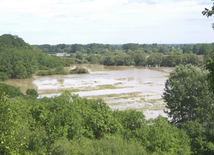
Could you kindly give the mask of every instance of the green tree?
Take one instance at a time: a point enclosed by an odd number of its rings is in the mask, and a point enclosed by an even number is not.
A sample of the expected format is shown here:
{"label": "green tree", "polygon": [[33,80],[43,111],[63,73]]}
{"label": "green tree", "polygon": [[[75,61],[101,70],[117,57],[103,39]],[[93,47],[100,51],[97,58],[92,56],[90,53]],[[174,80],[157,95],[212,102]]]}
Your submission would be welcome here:
{"label": "green tree", "polygon": [[123,51],[124,49],[127,53],[129,49],[130,50],[132,50],[130,51],[137,50],[139,47],[139,45],[134,43],[126,43],[128,44],[124,44],[122,45]]}
{"label": "green tree", "polygon": [[18,61],[14,70],[14,72],[17,78],[22,78],[20,79],[25,78],[29,77],[27,76],[27,72],[26,67],[25,67],[23,62],[22,61]]}
{"label": "green tree", "polygon": [[204,62],[206,63],[210,58],[212,54],[212,50],[211,45],[204,45],[202,46],[204,53],[203,51]]}
{"label": "green tree", "polygon": [[3,72],[0,72],[0,80],[4,81],[5,80],[8,78],[7,74]]}
{"label": "green tree", "polygon": [[149,120],[149,125],[143,127],[137,130],[136,136],[143,146],[150,152],[155,152],[158,154],[164,155],[167,154],[171,155],[180,154],[186,154],[186,155],[190,154],[190,140],[186,133],[182,130],[181,130],[170,124],[161,116],[160,116],[155,119],[150,121]]}
{"label": "green tree", "polygon": [[206,69],[210,70],[209,71],[208,78],[210,86],[210,90],[214,93],[214,54],[213,54],[210,60],[207,61],[206,65]]}
{"label": "green tree", "polygon": [[211,10],[207,8],[206,7],[204,11],[202,11],[202,14],[208,17],[212,16],[214,13],[214,4],[211,9]]}
{"label": "green tree", "polygon": [[38,92],[34,89],[27,89],[26,94],[33,97],[37,98],[38,96]]}
{"label": "green tree", "polygon": [[0,154],[5,155],[15,154],[19,154],[22,149],[24,144],[17,139],[19,134],[18,128],[17,127],[19,123],[17,120],[17,113],[15,112],[10,104],[10,102],[8,102],[8,97],[2,89],[0,87]]}
{"label": "green tree", "polygon": [[153,66],[160,66],[162,63],[162,59],[163,61],[164,55],[161,53],[153,53],[149,55],[147,59],[147,64]]}
{"label": "green tree", "polygon": [[[206,65],[206,69],[208,69],[210,73],[209,72],[208,77],[210,84],[210,89],[214,94],[214,55],[213,53],[211,57],[213,57],[208,61],[207,61]],[[202,14],[207,16],[208,17],[212,16],[214,13],[214,2],[211,10],[210,10],[206,8],[204,9],[206,10],[202,11]]]}
{"label": "green tree", "polygon": [[209,127],[204,127],[203,124],[200,123],[196,121],[190,121],[186,123],[188,124],[182,125],[182,128],[188,135],[190,137],[191,147],[192,154],[201,155],[201,154],[205,155],[209,155],[214,154],[214,141],[213,128],[213,124],[208,128]]}
{"label": "green tree", "polygon": [[145,53],[140,51],[136,51],[134,54],[134,59],[136,66],[142,66],[146,65],[146,54]]}
{"label": "green tree", "polygon": [[214,97],[213,93],[209,93],[209,84],[207,80],[206,81],[208,72],[200,69],[189,64],[185,66],[181,65],[176,67],[174,71],[170,73],[170,78],[166,81],[163,96],[162,96],[166,103],[166,108],[170,110],[164,111],[168,116],[171,123],[179,126],[183,123],[185,123],[188,121],[194,121],[196,120],[201,123],[205,125],[209,124],[209,122],[213,120],[213,101]]}
{"label": "green tree", "polygon": [[201,64],[202,63],[202,59],[200,59],[197,55],[192,53],[192,52],[188,53],[183,54],[182,60],[182,64],[184,65],[191,64],[196,66]]}

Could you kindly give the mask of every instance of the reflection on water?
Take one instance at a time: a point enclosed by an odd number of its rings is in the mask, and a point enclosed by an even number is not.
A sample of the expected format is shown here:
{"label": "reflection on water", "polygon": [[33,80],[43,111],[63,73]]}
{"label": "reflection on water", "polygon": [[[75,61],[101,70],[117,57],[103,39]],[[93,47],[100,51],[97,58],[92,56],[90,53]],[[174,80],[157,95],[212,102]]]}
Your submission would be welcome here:
{"label": "reflection on water", "polygon": [[161,97],[164,87],[164,83],[168,76],[170,71],[171,71],[175,68],[163,67],[131,67],[105,66],[101,65],[81,64],[77,64],[65,69],[69,71],[69,70],[73,68],[78,67],[83,67],[89,70],[91,74],[84,74],[80,75],[76,74],[63,75],[43,76],[33,76],[33,78],[27,79],[10,79],[5,83],[18,87],[20,87],[21,91],[25,93],[28,88],[33,88],[38,90],[40,97],[47,96],[51,97],[51,96],[59,94],[65,90],[69,90],[73,91],[83,97],[92,98],[103,98],[109,105],[112,109],[117,109],[124,110],[122,109],[132,108],[143,111],[147,118],[154,117],[159,114],[163,114],[162,110],[164,107],[164,103]]}

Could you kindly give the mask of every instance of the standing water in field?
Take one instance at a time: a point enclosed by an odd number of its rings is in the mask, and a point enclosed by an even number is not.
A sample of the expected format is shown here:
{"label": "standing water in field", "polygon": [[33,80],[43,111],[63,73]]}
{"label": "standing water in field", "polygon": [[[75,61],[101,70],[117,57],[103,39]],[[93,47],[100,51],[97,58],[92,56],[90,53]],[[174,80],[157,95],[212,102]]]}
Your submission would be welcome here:
{"label": "standing water in field", "polygon": [[28,88],[33,88],[37,90],[41,98],[45,96],[50,97],[56,95],[58,95],[64,91],[69,90],[74,93],[78,94],[82,97],[91,98],[103,98],[106,103],[113,109],[117,109],[122,110],[129,108],[138,110],[143,111],[147,118],[152,118],[156,117],[160,114],[166,116],[163,112],[165,106],[164,102],[161,97],[164,89],[164,85],[166,80],[170,72],[175,68],[163,67],[129,67],[107,66],[100,65],[82,64],[77,64],[65,69],[69,70],[78,67],[86,68],[91,74],[73,74],[63,75],[41,76],[33,76],[33,78],[27,79],[10,79],[6,81],[6,83],[17,87],[20,87],[21,91],[25,93]]}

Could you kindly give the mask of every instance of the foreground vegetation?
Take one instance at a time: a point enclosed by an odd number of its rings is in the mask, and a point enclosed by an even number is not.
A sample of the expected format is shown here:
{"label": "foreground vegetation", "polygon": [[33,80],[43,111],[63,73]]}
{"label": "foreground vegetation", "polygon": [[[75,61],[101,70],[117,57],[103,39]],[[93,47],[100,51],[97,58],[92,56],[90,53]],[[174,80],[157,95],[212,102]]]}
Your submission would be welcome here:
{"label": "foreground vegetation", "polygon": [[160,116],[155,119],[146,120],[144,114],[139,111],[129,109],[122,111],[112,111],[109,107],[102,99],[90,99],[82,98],[77,95],[72,95],[70,91],[66,91],[59,96],[37,99],[38,93],[33,89],[28,89],[26,95],[21,93],[20,89],[1,83],[0,88],[0,124],[1,128],[0,133],[0,153],[3,154],[65,154],[143,154],[171,154],[214,154],[214,137],[213,133],[214,127],[214,121],[213,116],[214,108],[213,103],[214,95],[209,86],[211,81],[207,81],[207,78],[210,73],[203,69],[191,65],[181,66],[176,67],[174,71],[170,73],[170,76],[166,83],[163,98],[169,111],[165,111],[168,115],[169,119]]}
{"label": "foreground vegetation", "polygon": [[[167,154],[179,154],[183,153],[190,154],[190,139],[184,131],[173,126],[168,123],[165,118],[159,117],[156,119],[147,121],[143,113],[134,110],[116,111],[111,110],[102,99],[95,100],[82,98],[76,95],[72,95],[67,91],[60,96],[51,98],[36,99],[34,95],[30,96],[26,96],[22,94],[13,95],[13,98],[8,98],[7,91],[13,92],[13,89],[19,89],[5,85],[1,87],[1,93],[1,115],[0,119],[1,127],[0,150],[1,154],[97,154],[150,154],[154,153]],[[32,90],[27,93],[34,94]]]}

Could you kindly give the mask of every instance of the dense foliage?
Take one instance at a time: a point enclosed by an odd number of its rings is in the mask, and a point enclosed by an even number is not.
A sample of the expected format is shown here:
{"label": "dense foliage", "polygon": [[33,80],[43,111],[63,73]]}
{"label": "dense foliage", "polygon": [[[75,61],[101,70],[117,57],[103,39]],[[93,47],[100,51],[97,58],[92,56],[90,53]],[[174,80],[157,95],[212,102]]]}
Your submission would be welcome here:
{"label": "dense foliage", "polygon": [[70,66],[66,59],[63,59],[59,57],[55,57],[44,54],[42,51],[37,48],[30,45],[24,42],[25,41],[17,36],[14,36],[7,34],[4,35],[0,36],[0,80],[4,80],[8,78],[28,78],[32,76],[38,69],[46,69],[63,66]]}
{"label": "dense foliage", "polygon": [[[190,154],[190,139],[184,131],[169,124],[164,118],[160,117],[154,120],[147,121],[143,113],[135,110],[116,111],[112,111],[106,103],[101,99],[94,100],[92,99],[81,98],[77,95],[72,95],[67,91],[60,96],[51,98],[36,99],[35,97],[30,98],[16,97],[16,99],[7,99],[7,95],[5,93],[1,93],[0,103],[1,105],[1,113],[0,122],[2,127],[0,131],[1,137],[0,150],[1,154],[71,154],[134,154],[150,154],[154,153],[163,154]],[[35,91],[29,90],[27,94],[35,94]]]}
{"label": "dense foliage", "polygon": [[80,68],[76,67],[75,69],[70,70],[70,74],[86,74],[90,72],[88,70],[84,68]]}
{"label": "dense foliage", "polygon": [[[198,66],[201,66],[203,62],[207,62],[211,55],[214,48],[214,44],[193,44],[183,45],[175,44],[167,45],[149,44],[151,45],[143,44],[142,45],[130,43],[122,45],[112,45],[96,44],[96,43],[84,45],[79,44],[67,45],[63,44],[53,45],[40,45],[32,46],[24,42],[25,41],[17,36],[6,34],[1,36],[0,37],[0,80],[4,80],[8,78],[29,78],[38,70],[37,74],[42,76],[46,75],[61,74],[67,74],[61,67],[68,66],[74,63],[88,63],[95,64],[97,63],[105,65],[126,66],[134,65],[139,66],[161,66],[174,67],[180,64],[187,65],[185,64],[190,64]],[[43,53],[53,54],[53,53],[64,52],[71,54],[69,57],[63,56],[64,57],[51,56]],[[203,55],[204,60],[201,59],[203,58],[196,55]]]}
{"label": "dense foliage", "polygon": [[[151,45],[144,44],[142,45],[130,43],[121,45],[112,45],[96,44],[95,43],[91,44],[84,45],[78,44],[68,45],[64,44],[54,45],[53,46],[49,45],[37,45],[36,47],[40,48],[43,52],[51,54],[61,52],[65,52],[70,54],[68,61],[71,63],[89,63],[94,64],[99,63],[104,65],[127,66],[133,65],[140,66],[159,66],[174,67],[180,64],[186,65],[190,63],[191,64],[199,66],[202,65],[203,61],[205,62],[208,60],[214,49],[214,44],[171,44],[167,45],[149,44]],[[203,57],[197,56],[199,55],[203,55]]]}
{"label": "dense foliage", "polygon": [[214,129],[214,93],[209,91],[209,83],[207,80],[208,71],[189,65],[184,66],[182,65],[176,67],[174,71],[170,73],[170,77],[165,84],[165,90],[163,94],[163,97],[167,105],[166,106],[167,110],[165,111],[169,118],[169,122],[173,125],[178,127],[184,129],[189,136],[191,141],[191,150],[193,154],[214,154],[214,137],[213,133]]}
{"label": "dense foliage", "polygon": [[214,111],[213,100],[214,102],[214,94],[209,92],[209,85],[207,80],[206,80],[208,72],[196,67],[190,65],[182,66],[182,65],[176,67],[174,71],[170,73],[170,78],[166,81],[165,86],[165,91],[163,95],[164,100],[167,104],[168,111],[165,111],[171,119],[171,123],[178,125],[185,123],[188,121],[198,121],[205,124],[212,121],[213,117],[210,117]]}
{"label": "dense foliage", "polygon": [[206,69],[210,70],[209,71],[208,78],[210,86],[210,90],[214,93],[214,53],[211,58],[206,64]]}
{"label": "dense foliage", "polygon": [[55,75],[60,74],[61,75],[65,75],[68,73],[65,71],[63,66],[58,66],[60,67],[56,67],[55,71],[54,69],[42,70],[38,71],[36,74],[36,75],[41,76],[51,75]]}
{"label": "dense foliage", "polygon": [[14,87],[10,85],[8,85],[4,83],[0,83],[0,93],[4,93],[3,92],[7,94],[7,97],[12,98],[16,97],[17,96],[23,96],[25,95],[21,92],[20,88]]}
{"label": "dense foliage", "polygon": [[[86,45],[75,44],[71,45],[60,44],[55,46],[47,45],[38,46],[43,52],[25,43],[19,36],[4,35],[0,37],[0,80],[4,80],[8,78],[28,78],[39,69],[38,75],[66,74],[63,67],[72,63],[99,63],[107,65],[167,66],[172,67],[177,66],[166,82],[163,97],[166,103],[168,119],[160,116],[155,119],[146,120],[144,114],[138,111],[129,109],[122,111],[112,111],[108,105],[101,99],[90,99],[82,98],[77,95],[73,95],[67,90],[58,97],[37,99],[39,93],[34,89],[28,89],[25,96],[19,89],[0,82],[0,154],[9,155],[18,154],[25,155],[34,154],[38,155],[47,154],[59,155],[70,154],[86,155],[91,154],[140,154],[138,155],[157,154],[163,155],[172,154],[202,154],[207,155],[214,154],[214,112],[214,81],[213,77],[214,69],[214,57],[210,58],[214,50],[214,44],[176,45],[163,45],[153,44],[151,45],[125,44],[121,46],[115,45],[90,44]],[[72,54],[69,58],[64,57],[62,58],[46,55],[43,53],[56,53],[59,52],[64,52]],[[208,70],[202,69],[194,66],[200,66],[203,62],[197,55],[203,55],[203,60]],[[213,7],[212,10],[206,9],[202,13],[208,17],[213,14]],[[78,73],[85,73],[85,69],[77,68],[72,71]]]}

